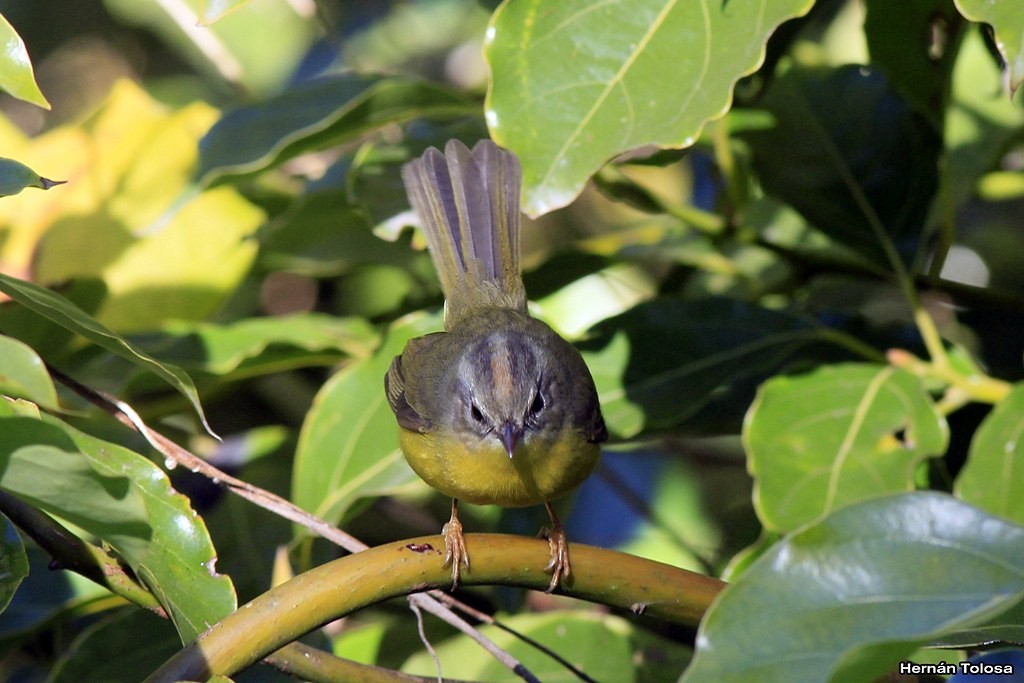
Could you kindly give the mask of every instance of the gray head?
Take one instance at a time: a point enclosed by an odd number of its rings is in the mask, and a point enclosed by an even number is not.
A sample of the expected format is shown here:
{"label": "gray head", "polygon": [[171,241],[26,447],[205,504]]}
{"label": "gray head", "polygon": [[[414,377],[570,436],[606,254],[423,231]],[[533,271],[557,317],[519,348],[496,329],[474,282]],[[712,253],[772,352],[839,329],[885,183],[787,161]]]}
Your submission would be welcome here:
{"label": "gray head", "polygon": [[550,393],[557,387],[552,371],[558,366],[545,340],[516,330],[489,331],[476,338],[465,349],[458,359],[456,396],[452,397],[453,419],[468,432],[483,438],[493,437],[501,442],[511,458],[517,445],[533,431],[539,431],[551,426],[558,428],[561,411],[556,409],[557,401]]}

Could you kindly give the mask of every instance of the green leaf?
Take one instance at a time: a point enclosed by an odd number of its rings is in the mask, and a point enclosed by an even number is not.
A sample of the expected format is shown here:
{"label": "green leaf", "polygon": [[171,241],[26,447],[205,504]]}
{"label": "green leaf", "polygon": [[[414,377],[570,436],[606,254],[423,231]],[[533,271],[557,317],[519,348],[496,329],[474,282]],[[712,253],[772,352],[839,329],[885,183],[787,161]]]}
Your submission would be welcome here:
{"label": "green leaf", "polygon": [[[555,651],[568,655],[573,665],[603,681],[630,683],[637,680],[637,668],[630,639],[632,627],[620,617],[584,612],[559,611],[558,613],[516,615],[502,620],[507,627],[545,645]],[[523,679],[508,669],[467,636],[459,635],[438,644],[436,650],[445,679],[504,682],[519,682]],[[559,663],[528,643],[505,631],[492,626],[484,626],[480,630],[497,645],[514,656],[541,681],[575,681],[579,679]],[[438,674],[432,654],[424,651],[408,660],[402,668],[402,672],[435,678]]]}
{"label": "green leaf", "polygon": [[1024,602],[1018,602],[1014,607],[993,617],[987,621],[948,633],[935,640],[931,644],[937,647],[949,647],[989,649],[993,643],[998,641],[1024,646]]}
{"label": "green leaf", "polygon": [[952,0],[906,0],[896,3],[885,0],[868,0],[865,5],[867,10],[864,29],[872,64],[884,70],[893,86],[921,113],[929,117],[938,130],[942,127],[950,94],[950,81],[965,23],[958,14]]}
{"label": "green leaf", "polygon": [[401,353],[408,339],[441,329],[438,316],[417,315],[403,319],[391,328],[383,344],[371,358],[350,364],[332,377],[319,392],[301,430],[295,458],[292,498],[297,505],[332,523],[338,523],[352,504],[360,498],[392,492],[415,481],[416,477],[405,461],[398,444],[398,426],[384,394],[384,377],[394,357]]}
{"label": "green leaf", "polygon": [[[261,260],[268,268],[285,269],[315,277],[330,277],[346,272],[359,265],[372,264],[388,264],[407,267],[417,255],[404,240],[400,243],[390,242],[375,236],[367,224],[363,210],[354,206],[345,198],[343,189],[338,188],[332,191],[308,193],[299,199],[288,213],[277,220],[261,234]],[[395,188],[397,193],[403,193],[402,188]]]}
{"label": "green leaf", "polygon": [[0,613],[4,612],[21,583],[29,574],[29,566],[24,544],[18,531],[6,516],[0,514],[3,526],[3,537],[0,541]]}
{"label": "green leaf", "polygon": [[1017,384],[1007,396],[998,403],[977,429],[972,439],[967,461],[957,478],[953,492],[961,499],[993,514],[998,515],[1018,523],[1024,523],[1024,496],[1020,495],[1024,487],[1024,384]]}
{"label": "green leaf", "polygon": [[823,367],[805,375],[776,377],[763,385],[744,422],[743,438],[748,457],[748,468],[755,480],[754,505],[764,526],[771,531],[789,531],[844,505],[870,497],[913,489],[915,468],[925,458],[943,453],[948,439],[948,426],[917,377],[891,366],[868,364],[845,364]]}
{"label": "green leaf", "polygon": [[251,237],[266,216],[232,188],[222,187],[201,193],[168,212],[156,229],[144,234],[126,235],[124,227],[99,214],[56,225],[49,230],[42,244],[33,274],[43,284],[60,283],[76,278],[101,280],[107,291],[94,316],[107,326],[124,333],[152,330],[168,319],[203,319],[213,314],[241,283],[256,257],[257,245]]}
{"label": "green leaf", "polygon": [[0,393],[11,397],[27,399],[39,405],[52,408],[58,405],[56,390],[43,361],[30,347],[15,339],[0,335]]}
{"label": "green leaf", "polygon": [[994,30],[996,47],[1007,66],[1007,81],[1011,94],[1024,82],[1024,4],[1010,0],[954,0],[958,9],[968,19],[975,22],[982,22],[990,24]]}
{"label": "green leaf", "polygon": [[15,195],[27,188],[36,188],[47,190],[54,186],[62,184],[67,181],[55,181],[43,177],[21,162],[11,159],[0,157],[0,197]]}
{"label": "green leaf", "polygon": [[[817,357],[815,352],[837,353],[824,331],[787,314],[724,298],[711,298],[693,301],[657,300],[641,304],[619,316],[603,321],[592,330],[591,338],[579,345],[597,383],[605,419],[611,432],[627,438],[646,430],[663,430],[683,425],[711,427],[725,423],[737,426],[741,415],[735,408],[748,405],[756,384],[778,371],[799,354],[803,360]],[[735,414],[701,414],[711,407],[726,409],[731,405]],[[750,397],[738,400],[734,394],[725,402],[718,401],[734,390]]]}
{"label": "green leaf", "polygon": [[597,3],[586,0],[522,0],[503,3],[492,19],[485,52],[493,73],[487,108],[488,123],[495,141],[517,153],[523,164],[526,213],[536,216],[570,203],[593,173],[617,154],[648,144],[681,147],[692,145],[706,122],[729,109],[734,83],[762,63],[765,42],[780,23],[807,12],[814,3],[807,0],[731,0],[727,2],[677,2],[665,0],[642,0],[626,3]]}
{"label": "green leaf", "polygon": [[698,634],[696,656],[680,683],[775,683],[800,683],[814,681],[871,682],[921,645],[954,631],[993,620],[1020,602],[1024,592],[1024,530],[943,494],[923,492],[886,497],[847,507],[779,542],[721,594],[704,618]]}
{"label": "green leaf", "polygon": [[0,14],[0,43],[3,47],[3,55],[0,59],[0,88],[17,98],[49,110],[51,107],[36,83],[30,58],[25,45],[21,38],[4,16]]}
{"label": "green leaf", "polygon": [[[885,263],[886,253],[879,239],[890,239],[907,261],[913,254],[938,183],[938,160],[942,145],[936,128],[895,92],[883,74],[863,66],[850,65],[838,69],[794,67],[775,79],[759,103],[776,118],[776,126],[767,130],[751,130],[741,136],[752,146],[754,166],[766,190],[798,210],[814,227],[871,259]],[[836,107],[835,102],[858,102],[856,107]],[[870,227],[877,220],[884,237]]]}
{"label": "green leaf", "polygon": [[290,315],[244,319],[225,324],[197,323],[174,321],[165,325],[164,334],[142,339],[138,342],[162,358],[190,369],[221,375],[239,372],[246,374],[264,374],[290,368],[319,364],[333,364],[345,357],[366,358],[379,343],[379,335],[366,320],[354,317],[340,318],[317,313],[299,313]]}
{"label": "green leaf", "polygon": [[471,113],[472,109],[462,97],[442,87],[414,80],[350,75],[331,75],[300,83],[265,102],[239,108],[227,113],[213,126],[200,143],[200,166],[196,175],[202,185],[227,176],[254,173],[308,151],[326,149],[384,125],[423,116],[452,116]]}
{"label": "green leaf", "polygon": [[74,332],[104,349],[131,362],[136,365],[155,374],[180,392],[191,404],[201,419],[207,431],[213,433],[208,424],[194,384],[187,374],[177,367],[159,362],[107,328],[73,304],[57,294],[36,284],[0,273],[0,290],[25,307],[63,328]]}
{"label": "green leaf", "polygon": [[[122,25],[128,24],[142,27],[159,38],[180,57],[185,59],[206,78],[185,85],[180,97],[197,97],[196,82],[211,86],[231,84],[246,93],[261,94],[279,91],[292,78],[314,41],[323,37],[324,27],[307,15],[309,4],[271,0],[248,0],[247,6],[241,7],[247,0],[104,0],[104,8]],[[212,13],[214,21],[208,20]]]}
{"label": "green leaf", "polygon": [[945,131],[948,170],[943,175],[940,196],[947,197],[951,207],[959,207],[974,196],[977,181],[985,174],[1000,166],[1000,161],[1017,138],[1024,123],[1024,108],[1005,97],[997,96],[1003,77],[994,62],[979,29],[967,32],[959,52],[952,79],[953,100],[947,116]]}
{"label": "green leaf", "polygon": [[205,526],[185,498],[172,489],[166,476],[149,459],[120,446],[89,436],[53,418],[36,419],[13,415],[13,410],[4,405],[0,426],[0,487],[102,539],[114,549],[154,593],[167,610],[184,643],[235,609],[235,593],[229,578],[215,573],[216,555]]}

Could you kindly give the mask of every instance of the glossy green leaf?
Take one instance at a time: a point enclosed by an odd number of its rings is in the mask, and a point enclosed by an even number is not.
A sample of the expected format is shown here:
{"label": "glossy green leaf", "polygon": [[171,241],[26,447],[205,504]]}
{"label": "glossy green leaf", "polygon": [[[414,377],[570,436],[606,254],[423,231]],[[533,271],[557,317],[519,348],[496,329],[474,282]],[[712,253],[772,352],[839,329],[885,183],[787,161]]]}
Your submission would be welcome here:
{"label": "glossy green leaf", "polygon": [[3,50],[0,60],[0,88],[15,97],[48,110],[50,105],[36,83],[30,58],[24,43],[14,28],[1,13],[0,16],[0,40]]}
{"label": "glossy green leaf", "polygon": [[597,3],[586,0],[514,0],[503,4],[492,18],[485,54],[493,72],[487,111],[488,124],[495,141],[519,154],[524,172],[524,208],[530,215],[539,215],[570,203],[593,173],[619,153],[649,144],[677,147],[691,146],[707,121],[721,115],[731,104],[733,86],[740,77],[755,70],[763,59],[765,41],[781,22],[804,13],[814,4],[807,0],[745,0],[686,2],[643,0],[626,3]]}
{"label": "glossy green leaf", "polygon": [[961,13],[971,21],[989,23],[994,30],[996,47],[1007,66],[1007,81],[1011,92],[1017,89],[1024,81],[1024,5],[1013,0],[954,0]]}
{"label": "glossy green leaf", "polygon": [[264,102],[239,108],[225,114],[200,142],[200,166],[196,174],[202,184],[207,184],[223,177],[257,172],[307,151],[329,148],[384,125],[423,116],[452,116],[470,113],[471,108],[462,97],[442,87],[406,79],[349,75],[325,76],[298,84]]}
{"label": "glossy green leaf", "polygon": [[13,415],[11,408],[5,406],[0,433],[0,486],[34,505],[71,523],[111,545],[165,606],[184,643],[189,641],[235,608],[235,595],[230,579],[215,572],[216,554],[204,524],[185,498],[172,489],[166,476],[146,458],[123,447],[92,437],[53,418],[36,419]]}
{"label": "glossy green leaf", "polygon": [[948,426],[917,377],[891,366],[864,364],[824,366],[801,376],[777,376],[763,385],[744,422],[743,438],[748,457],[748,468],[755,479],[755,506],[764,527],[773,531],[789,531],[842,506],[862,499],[913,489],[915,469],[923,459],[943,453],[948,439]]}
{"label": "glossy green leaf", "polygon": [[1024,385],[1018,383],[1008,395],[997,404],[976,431],[972,439],[967,461],[957,478],[954,491],[963,500],[989,512],[1019,523],[1024,523],[1024,498],[1021,494],[1024,489]]}
{"label": "glossy green leaf", "polygon": [[194,384],[185,372],[172,365],[162,364],[101,324],[76,306],[56,293],[32,283],[0,273],[0,290],[22,305],[62,328],[72,331],[104,349],[129,361],[138,366],[155,374],[176,389],[188,400],[202,420],[208,431],[212,432],[208,425]]}
{"label": "glossy green leaf", "polygon": [[54,186],[62,184],[67,181],[55,181],[43,177],[24,164],[16,160],[0,157],[0,197],[15,195],[27,188],[35,188],[47,190]]}
{"label": "glossy green leaf", "polygon": [[703,620],[697,638],[697,652],[681,683],[796,683],[830,681],[869,683],[910,655],[918,646],[974,625],[995,620],[1024,597],[1024,530],[941,493],[921,492],[881,498],[849,506],[781,540],[721,594]]}
{"label": "glossy green leaf", "polygon": [[281,316],[244,319],[225,324],[176,322],[168,323],[161,335],[140,340],[140,344],[166,360],[189,369],[221,375],[238,372],[262,374],[287,368],[336,363],[344,357],[364,358],[369,356],[379,343],[379,334],[365,319],[352,317],[340,318],[317,313],[300,313]]}
{"label": "glossy green leaf", "polygon": [[58,405],[55,387],[43,361],[30,347],[17,340],[0,335],[0,394],[12,397],[27,399],[41,406],[54,407]]}
{"label": "glossy green leaf", "polygon": [[418,315],[401,320],[391,328],[383,344],[372,357],[349,365],[334,375],[319,392],[301,430],[295,458],[292,498],[297,505],[332,523],[338,523],[352,504],[360,498],[394,491],[416,481],[416,476],[406,463],[398,444],[398,426],[384,394],[384,378],[393,358],[400,353],[410,338],[441,330],[439,317]]}
{"label": "glossy green leaf", "polygon": [[0,521],[3,527],[3,536],[0,540],[0,614],[6,609],[22,581],[28,576],[29,566],[24,544],[19,533],[14,525],[4,515],[0,514]]}
{"label": "glossy green leaf", "polygon": [[797,358],[808,360],[829,353],[834,358],[838,350],[820,329],[787,314],[724,298],[709,298],[690,302],[666,299],[647,302],[595,326],[589,339],[580,345],[598,387],[605,419],[611,432],[627,438],[646,430],[667,429],[684,425],[709,427],[727,424],[738,427],[739,411],[750,401],[731,398],[734,415],[701,413],[718,405],[716,401],[734,391],[751,397],[757,384]]}
{"label": "glossy green leaf", "polygon": [[[575,666],[598,680],[631,683],[638,680],[638,668],[634,659],[631,638],[632,627],[620,617],[592,613],[559,611],[558,613],[516,615],[501,620],[506,626],[568,657]],[[464,635],[454,637],[435,645],[443,676],[447,679],[516,683],[523,679],[509,670],[470,638]],[[575,681],[579,679],[562,665],[532,645],[505,631],[492,626],[484,626],[480,630],[501,648],[514,656],[541,681]],[[410,659],[402,668],[403,672],[434,678],[438,673],[431,653],[424,651]]]}
{"label": "glossy green leaf", "polygon": [[[860,66],[850,65],[834,69],[793,67],[775,79],[759,103],[776,118],[776,125],[768,130],[751,130],[741,136],[752,146],[754,166],[766,191],[798,210],[814,227],[878,263],[887,263],[881,239],[892,241],[906,260],[912,256],[937,186],[941,141],[934,125],[908,105],[881,72]],[[835,102],[858,102],[856,107],[836,107]],[[870,227],[876,220],[882,236]]]}

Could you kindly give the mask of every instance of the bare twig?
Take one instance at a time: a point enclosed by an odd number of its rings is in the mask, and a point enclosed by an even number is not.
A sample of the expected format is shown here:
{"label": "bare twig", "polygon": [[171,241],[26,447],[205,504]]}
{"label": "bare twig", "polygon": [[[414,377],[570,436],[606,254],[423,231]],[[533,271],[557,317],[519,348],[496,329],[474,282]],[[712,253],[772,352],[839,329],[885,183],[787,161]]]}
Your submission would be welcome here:
{"label": "bare twig", "polygon": [[582,681],[586,683],[597,683],[596,681],[559,654],[546,646],[530,637],[511,628],[487,613],[482,612],[469,605],[457,600],[448,594],[440,591],[431,591],[431,595],[451,609],[457,610],[482,623],[493,626],[506,632],[523,642],[552,658]]}
{"label": "bare twig", "polygon": [[[492,647],[487,650],[490,654],[528,683],[541,683],[538,679],[509,654],[492,643]],[[442,611],[447,612],[447,608],[436,601],[428,601],[421,605],[423,610],[431,613],[448,622],[448,619],[443,616]],[[440,665],[436,654],[427,642],[421,628],[421,637],[438,663],[438,673],[440,682]],[[453,616],[464,625],[465,629],[472,629],[472,626],[454,614]]]}

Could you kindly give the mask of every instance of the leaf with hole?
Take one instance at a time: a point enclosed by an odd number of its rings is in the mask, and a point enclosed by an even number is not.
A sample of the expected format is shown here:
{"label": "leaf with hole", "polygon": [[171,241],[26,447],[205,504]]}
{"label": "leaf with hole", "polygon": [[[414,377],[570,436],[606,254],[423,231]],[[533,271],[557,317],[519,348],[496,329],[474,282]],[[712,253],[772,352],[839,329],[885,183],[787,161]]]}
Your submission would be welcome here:
{"label": "leaf with hole", "polygon": [[151,461],[121,446],[89,436],[52,417],[34,418],[16,414],[8,405],[0,403],[0,484],[5,490],[103,540],[119,554],[165,607],[183,642],[187,642],[237,607],[232,580],[215,572],[216,554],[204,523],[186,498],[172,489],[166,476]]}
{"label": "leaf with hole", "polygon": [[843,505],[888,493],[913,490],[915,470],[923,459],[943,453],[948,439],[948,426],[917,377],[895,367],[870,364],[846,364],[823,367],[804,375],[775,377],[764,384],[748,413],[743,430],[743,440],[748,458],[748,468],[755,480],[755,508],[766,529],[786,532],[816,519]]}

